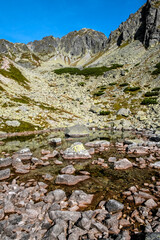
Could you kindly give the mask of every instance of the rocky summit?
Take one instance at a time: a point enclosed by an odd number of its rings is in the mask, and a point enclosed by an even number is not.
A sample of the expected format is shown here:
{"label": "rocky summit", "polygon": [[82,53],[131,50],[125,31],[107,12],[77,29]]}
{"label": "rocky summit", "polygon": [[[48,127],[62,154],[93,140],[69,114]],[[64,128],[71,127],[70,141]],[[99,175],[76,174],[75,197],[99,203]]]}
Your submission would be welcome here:
{"label": "rocky summit", "polygon": [[78,31],[74,31],[61,38],[50,36],[26,44],[20,43],[12,43],[4,39],[0,39],[0,239],[33,240],[94,240],[98,239],[115,240],[128,240],[141,239],[152,240],[160,238],[160,75],[160,0],[148,0],[136,13],[132,13],[129,18],[107,37],[103,33],[90,29],[84,28]]}

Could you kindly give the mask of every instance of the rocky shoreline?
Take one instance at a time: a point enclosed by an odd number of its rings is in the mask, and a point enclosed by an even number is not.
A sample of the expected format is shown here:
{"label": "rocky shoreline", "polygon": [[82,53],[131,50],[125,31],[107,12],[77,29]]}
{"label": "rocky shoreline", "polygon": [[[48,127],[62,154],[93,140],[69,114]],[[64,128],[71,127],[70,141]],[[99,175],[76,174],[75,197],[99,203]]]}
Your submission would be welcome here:
{"label": "rocky shoreline", "polygon": [[[159,136],[152,133],[143,135],[139,132],[139,137],[135,139],[125,139],[119,142],[114,142],[106,140],[93,140],[82,144],[81,138],[77,138],[73,139],[68,148],[64,149],[60,138],[52,138],[48,144],[54,144],[53,150],[45,149],[41,149],[40,157],[36,157],[29,148],[25,148],[13,153],[2,152],[0,160],[0,238],[5,240],[14,239],[20,240],[25,239],[56,239],[60,240],[67,239],[71,240],[86,239],[122,239],[126,240],[133,239],[158,239],[160,230],[160,142]],[[123,187],[118,193],[114,192],[108,198],[106,194],[98,198],[98,192],[88,189],[87,184],[93,179],[95,174],[103,173],[102,181],[105,181],[105,175],[108,170],[109,175],[115,173],[122,175],[138,169],[145,172],[149,170],[151,174],[149,178],[144,183],[132,181],[125,184],[131,187]],[[30,172],[46,167],[54,169],[58,174],[54,177],[48,172],[42,175],[40,182],[35,175],[34,178],[28,177],[25,182],[21,176],[29,176]],[[90,166],[86,169],[83,164],[78,171],[77,164],[82,160]],[[115,153],[123,154],[121,159],[117,154],[110,155],[111,149],[115,149]],[[86,185],[86,192],[80,189]],[[70,134],[73,134],[73,129],[70,129]],[[80,133],[87,134],[84,130]],[[58,166],[58,173],[55,167]],[[118,181],[122,181],[120,177]],[[128,181],[127,174],[126,181]],[[50,187],[52,184],[52,191]]]}

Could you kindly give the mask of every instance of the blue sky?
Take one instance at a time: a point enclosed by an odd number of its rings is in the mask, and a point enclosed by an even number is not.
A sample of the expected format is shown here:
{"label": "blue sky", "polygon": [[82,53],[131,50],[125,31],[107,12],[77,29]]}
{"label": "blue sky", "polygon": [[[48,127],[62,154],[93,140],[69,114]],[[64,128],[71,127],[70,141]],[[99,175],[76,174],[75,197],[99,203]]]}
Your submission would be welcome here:
{"label": "blue sky", "polygon": [[61,37],[72,31],[81,29],[82,28],[90,28],[99,31],[103,32],[108,37],[111,31],[113,31],[119,26],[121,22],[126,20],[130,14],[135,12],[147,1],[143,0],[99,0],[31,0],[8,0],[4,1],[1,1],[0,20],[0,39],[6,39],[12,42],[20,42],[27,43],[30,41],[42,39],[45,36],[53,35],[55,37]]}

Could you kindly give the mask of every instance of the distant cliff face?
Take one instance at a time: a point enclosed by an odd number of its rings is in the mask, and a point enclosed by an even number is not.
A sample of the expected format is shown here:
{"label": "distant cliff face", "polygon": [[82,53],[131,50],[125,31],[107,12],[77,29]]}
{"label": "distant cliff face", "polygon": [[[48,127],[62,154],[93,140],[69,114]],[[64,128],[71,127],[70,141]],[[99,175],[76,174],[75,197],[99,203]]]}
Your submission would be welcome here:
{"label": "distant cliff face", "polygon": [[144,47],[149,47],[154,45],[160,42],[160,1],[158,0],[148,0],[146,4],[138,10],[135,14],[131,14],[127,21],[122,23],[121,24],[118,29],[111,33],[107,43],[111,45],[114,41],[117,45],[121,45],[123,41],[124,42],[128,41],[139,40],[146,46]]}
{"label": "distant cliff face", "polygon": [[142,42],[146,48],[153,46],[160,42],[160,0],[148,0],[146,4],[139,9],[135,14],[131,14],[127,21],[120,24],[118,29],[111,33],[108,39],[103,33],[89,29],[84,28],[78,31],[74,31],[69,33],[65,36],[60,39],[52,36],[44,37],[42,40],[31,42],[27,44],[18,43],[14,44],[2,39],[0,42],[0,54],[8,55],[19,64],[25,67],[31,67],[39,65],[39,60],[45,61],[53,57],[57,60],[59,57],[59,63],[63,63],[74,66],[77,63],[75,62],[87,56],[87,60],[91,59],[95,55],[103,52],[109,48],[111,48],[114,46],[119,46],[125,43],[131,42],[135,40],[138,40]]}

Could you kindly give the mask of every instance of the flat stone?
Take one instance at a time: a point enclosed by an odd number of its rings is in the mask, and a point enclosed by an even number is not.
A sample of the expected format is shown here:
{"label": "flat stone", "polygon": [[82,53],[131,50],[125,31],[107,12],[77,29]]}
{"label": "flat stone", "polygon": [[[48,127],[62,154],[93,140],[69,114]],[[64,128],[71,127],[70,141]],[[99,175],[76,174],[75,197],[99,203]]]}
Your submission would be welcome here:
{"label": "flat stone", "polygon": [[6,170],[1,170],[0,173],[0,180],[2,180],[6,179],[10,177],[10,169],[4,169]]}
{"label": "flat stone", "polygon": [[139,191],[138,193],[138,197],[139,196],[145,199],[151,199],[151,198],[155,200],[157,199],[152,195],[145,192]]}
{"label": "flat stone", "polygon": [[84,148],[83,144],[79,142],[77,142],[73,144],[72,143],[71,147],[66,149],[63,153],[63,158],[66,159],[87,159],[91,158],[91,156],[88,151]]}
{"label": "flat stone", "polygon": [[49,180],[47,181],[53,180],[53,176],[50,175],[50,174],[46,174],[41,176],[45,179],[43,180]]}
{"label": "flat stone", "polygon": [[108,211],[111,212],[117,212],[123,210],[124,206],[123,204],[113,199],[112,199],[108,201],[105,206]]}
{"label": "flat stone", "polygon": [[71,186],[71,185],[75,185],[80,182],[86,180],[90,178],[90,177],[85,175],[81,176],[82,175],[76,176],[75,176],[67,174],[62,174],[64,175],[58,175],[55,181],[56,184],[63,184]]}
{"label": "flat stone", "polygon": [[50,150],[48,150],[42,149],[41,152],[42,155],[46,155],[51,153]]}
{"label": "flat stone", "polygon": [[74,165],[69,165],[61,169],[61,173],[64,174],[72,174],[77,170],[72,166]]}
{"label": "flat stone", "polygon": [[8,157],[6,158],[0,158],[0,167],[6,167],[11,165],[12,163],[12,158]]}
{"label": "flat stone", "polygon": [[133,167],[133,165],[128,159],[124,158],[125,159],[122,159],[116,162],[114,162],[114,169],[121,170],[123,170]]}
{"label": "flat stone", "polygon": [[90,147],[96,148],[97,147],[109,147],[110,146],[110,142],[109,142],[105,140],[94,140],[96,141],[89,142],[85,144],[85,146]]}
{"label": "flat stone", "polygon": [[48,159],[51,159],[57,156],[59,153],[59,152],[55,150],[51,153],[44,156]]}
{"label": "flat stone", "polygon": [[67,136],[75,138],[79,137],[88,136],[89,134],[89,129],[84,125],[80,125],[78,124],[67,128],[65,134]]}
{"label": "flat stone", "polygon": [[56,160],[53,162],[57,165],[62,165],[64,163],[62,161]]}

